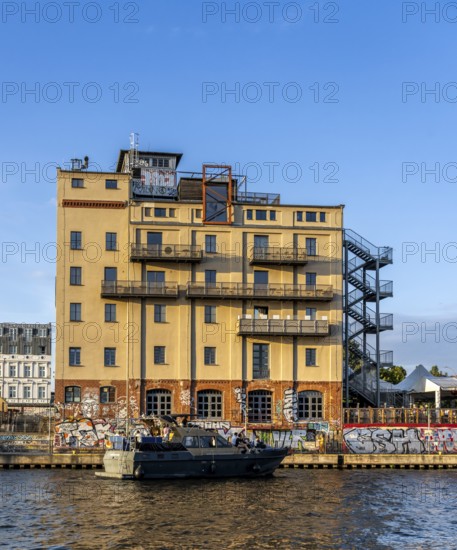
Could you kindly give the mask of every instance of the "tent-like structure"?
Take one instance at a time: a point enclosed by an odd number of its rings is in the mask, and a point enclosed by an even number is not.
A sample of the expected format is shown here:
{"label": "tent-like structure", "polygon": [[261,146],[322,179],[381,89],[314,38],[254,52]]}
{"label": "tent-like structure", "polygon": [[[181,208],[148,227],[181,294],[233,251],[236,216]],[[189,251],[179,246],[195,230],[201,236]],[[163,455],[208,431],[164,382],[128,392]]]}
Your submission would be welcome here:
{"label": "tent-like structure", "polygon": [[441,408],[441,401],[442,397],[452,397],[457,398],[457,378],[445,376],[441,377],[434,376],[422,365],[420,365],[401,382],[394,386],[396,392],[403,392],[408,395],[411,404],[418,400],[430,398],[430,394],[434,394],[435,400],[435,408]]}

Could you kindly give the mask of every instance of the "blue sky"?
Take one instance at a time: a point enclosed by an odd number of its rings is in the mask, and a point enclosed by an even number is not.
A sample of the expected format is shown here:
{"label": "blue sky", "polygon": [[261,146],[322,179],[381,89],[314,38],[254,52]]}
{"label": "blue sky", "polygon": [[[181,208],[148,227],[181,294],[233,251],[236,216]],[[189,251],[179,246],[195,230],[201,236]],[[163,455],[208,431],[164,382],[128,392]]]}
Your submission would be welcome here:
{"label": "blue sky", "polygon": [[[457,299],[455,293],[457,238],[454,230],[457,195],[457,155],[454,142],[457,117],[457,76],[453,54],[457,40],[457,12],[451,3],[349,0],[337,2],[225,2],[226,8],[240,12],[235,15],[224,13],[223,2],[156,1],[152,2],[76,2],[72,20],[67,7],[58,13],[53,2],[39,2],[40,14],[26,13],[37,3],[3,2],[0,36],[2,64],[1,133],[2,168],[0,229],[2,248],[0,280],[3,290],[1,320],[23,322],[54,320],[54,270],[49,243],[55,242],[55,185],[52,166],[88,154],[97,167],[112,168],[119,149],[128,147],[129,132],[139,132],[141,148],[184,152],[182,170],[199,170],[203,161],[232,163],[258,181],[251,183],[250,190],[281,192],[283,203],[345,204],[345,224],[378,245],[392,245],[395,264],[384,270],[383,278],[394,280],[395,298],[384,302],[383,311],[395,313],[395,330],[383,336],[383,349],[394,349],[396,363],[408,366],[437,364],[457,374]],[[437,14],[426,14],[422,9],[437,4]],[[267,170],[277,162],[273,179]],[[438,166],[436,176],[425,171]],[[239,89],[239,96],[223,92]],[[38,175],[29,174],[38,164]],[[424,253],[433,248],[437,255]]]}

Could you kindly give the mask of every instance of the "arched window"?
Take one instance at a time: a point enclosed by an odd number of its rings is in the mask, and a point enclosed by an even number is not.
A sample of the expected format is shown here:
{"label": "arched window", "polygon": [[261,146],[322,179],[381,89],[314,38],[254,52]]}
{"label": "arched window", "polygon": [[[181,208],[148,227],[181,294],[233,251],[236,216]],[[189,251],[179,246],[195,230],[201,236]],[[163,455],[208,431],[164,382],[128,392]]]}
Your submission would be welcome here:
{"label": "arched window", "polygon": [[255,390],[248,393],[248,421],[253,423],[258,422],[272,422],[272,392],[265,390]]}
{"label": "arched window", "polygon": [[116,390],[114,386],[104,386],[100,388],[100,403],[103,404],[114,403],[116,400]]}
{"label": "arched window", "polygon": [[207,419],[222,419],[223,403],[223,395],[221,391],[211,390],[204,390],[197,393],[197,412],[199,417]]}
{"label": "arched window", "polygon": [[148,415],[167,415],[171,414],[172,410],[171,406],[172,400],[172,395],[171,391],[162,389],[156,389],[147,391],[147,397],[146,410]]}
{"label": "arched window", "polygon": [[303,391],[298,393],[298,416],[300,420],[312,420],[310,419],[318,420],[323,418],[323,397],[321,392],[315,391]]}
{"label": "arched window", "polygon": [[81,387],[77,386],[68,386],[66,387],[65,388],[65,403],[80,403],[81,401]]}

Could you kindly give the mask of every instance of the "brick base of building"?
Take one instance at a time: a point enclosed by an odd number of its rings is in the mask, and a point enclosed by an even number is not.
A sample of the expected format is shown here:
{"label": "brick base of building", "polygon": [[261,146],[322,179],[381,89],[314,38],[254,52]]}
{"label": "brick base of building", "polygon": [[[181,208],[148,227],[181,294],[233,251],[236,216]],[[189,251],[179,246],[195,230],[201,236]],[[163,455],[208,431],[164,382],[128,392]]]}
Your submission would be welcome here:
{"label": "brick base of building", "polygon": [[[167,390],[171,392],[171,413],[197,415],[198,391],[220,391],[223,396],[223,410],[222,419],[236,425],[244,423],[243,411],[248,401],[248,395],[250,391],[262,390],[271,392],[272,402],[271,421],[261,425],[256,422],[256,427],[281,429],[290,428],[295,422],[292,417],[293,404],[296,394],[302,391],[314,391],[322,393],[323,403],[322,418],[314,420],[328,422],[336,428],[341,426],[342,418],[342,384],[337,382],[302,382],[258,380],[249,382],[235,381],[206,381],[172,380],[150,381],[130,380],[128,394],[126,381],[56,380],[55,401],[63,418],[83,416],[93,418],[104,418],[139,417],[147,412],[147,392],[151,390]],[[65,389],[68,385],[81,387],[81,401],[76,403],[65,403]],[[115,387],[115,403],[100,403],[100,387],[111,386]]]}

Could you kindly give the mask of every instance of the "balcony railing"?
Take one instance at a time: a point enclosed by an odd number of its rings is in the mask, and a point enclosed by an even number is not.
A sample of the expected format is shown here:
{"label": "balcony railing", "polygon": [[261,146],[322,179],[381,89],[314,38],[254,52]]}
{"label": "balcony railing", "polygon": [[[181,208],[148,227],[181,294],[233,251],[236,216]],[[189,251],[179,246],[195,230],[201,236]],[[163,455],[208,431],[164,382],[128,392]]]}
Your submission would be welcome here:
{"label": "balcony railing", "polygon": [[431,425],[436,424],[453,424],[457,423],[457,409],[445,409],[410,407],[412,408],[349,408],[344,410],[344,424],[374,424],[389,425],[410,424],[422,424],[426,426],[430,422]]}
{"label": "balcony railing", "polygon": [[280,195],[278,194],[261,193],[249,192],[237,192],[236,202],[241,203],[247,204],[270,205],[280,205]]}
{"label": "balcony railing", "polygon": [[151,260],[164,262],[168,261],[179,262],[200,262],[202,259],[202,250],[200,245],[188,245],[166,244],[161,245],[157,244],[131,244],[131,259],[137,261],[151,261]]}
{"label": "balcony railing", "polygon": [[259,264],[300,264],[305,265],[308,261],[308,257],[307,250],[302,248],[271,247],[254,247],[250,259],[250,265]]}
{"label": "balcony railing", "polygon": [[297,336],[327,336],[329,333],[329,325],[328,320],[303,320],[269,319],[251,319],[243,318],[238,321],[237,329],[239,335],[271,335],[282,336],[286,335]]}
{"label": "balcony railing", "polygon": [[101,297],[153,297],[176,298],[178,295],[178,284],[175,282],[157,283],[145,282],[120,281],[102,281],[101,290]]}
{"label": "balcony railing", "polygon": [[244,299],[257,298],[279,300],[302,300],[329,301],[333,299],[333,287],[330,285],[308,285],[274,284],[238,283],[226,282],[218,283],[188,283],[187,288],[187,298],[194,298]]}

